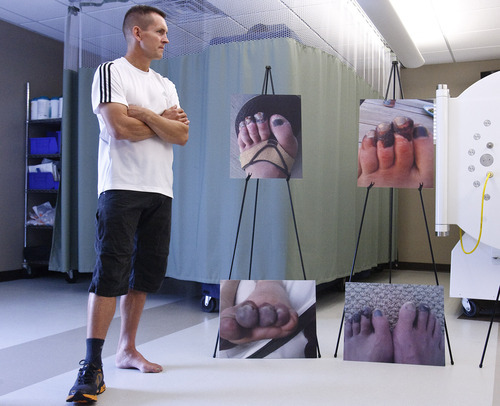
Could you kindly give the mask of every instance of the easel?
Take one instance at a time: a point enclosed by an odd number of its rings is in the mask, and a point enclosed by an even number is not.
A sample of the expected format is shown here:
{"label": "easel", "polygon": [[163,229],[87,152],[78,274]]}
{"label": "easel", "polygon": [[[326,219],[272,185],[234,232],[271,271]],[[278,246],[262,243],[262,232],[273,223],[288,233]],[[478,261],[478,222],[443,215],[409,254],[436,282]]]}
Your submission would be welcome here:
{"label": "easel", "polygon": [[[404,99],[403,89],[402,88],[399,69],[399,65],[398,60],[394,58],[392,62],[391,70],[389,75],[389,79],[386,91],[384,100],[384,104],[390,107],[393,107],[396,99],[396,76],[397,76],[401,98]],[[394,188],[390,188],[390,197],[389,220],[389,250],[388,254],[389,260],[389,283],[392,283],[392,268],[393,264],[392,257],[393,233],[394,193]],[[389,102],[388,96],[391,83],[391,77],[393,86],[392,98]]]}
{"label": "easel", "polygon": [[499,301],[500,293],[500,285],[498,291],[496,298],[493,309],[493,311],[490,322],[486,339],[479,367],[482,368],[485,355],[490,335],[495,316],[496,316],[496,308]]}
{"label": "easel", "polygon": [[[247,189],[249,181],[252,176],[250,172],[245,179],[245,184],[240,211],[237,229],[228,279],[231,279],[238,241],[241,225],[242,216],[245,202]],[[252,231],[249,263],[248,280],[251,280],[254,245],[257,211],[259,184],[259,180],[257,177],[256,184],[254,206]],[[290,179],[290,173],[286,179],[290,204],[296,238],[297,240],[299,254],[304,280],[307,280],[301,248],[293,203],[289,181]],[[262,358],[288,341],[288,338],[273,340],[251,357],[255,357]],[[271,71],[271,66],[266,66],[266,68],[262,90],[262,95],[268,95],[268,85],[271,84],[272,94],[275,94]],[[217,336],[216,344],[213,355],[214,359],[216,357],[217,347],[220,337],[220,330]],[[316,348],[318,357],[321,357],[318,340],[316,338]],[[299,317],[299,322],[298,331],[301,331],[301,317]]]}
{"label": "easel", "polygon": [[[395,99],[396,75],[397,75],[400,90],[402,98],[404,98],[399,73],[398,60],[393,60],[384,102],[388,107],[393,107]],[[428,240],[436,283],[439,286],[437,270],[432,247],[423,199],[422,192],[423,184],[421,183],[418,188],[420,195],[422,210],[427,233]],[[349,282],[351,282],[353,274],[364,218],[370,189],[375,185],[372,182],[367,188],[363,212],[360,226],[351,270],[349,278]],[[393,199],[393,187],[390,190],[390,215],[389,250],[389,283],[392,283],[392,237]],[[338,349],[345,317],[345,306],[342,315],[334,357],[337,358]],[[451,364],[454,365],[454,362],[451,350],[449,336],[445,318],[444,321],[444,328],[448,346]],[[387,98],[391,81],[391,76],[393,80],[393,97],[392,101],[388,101]]]}

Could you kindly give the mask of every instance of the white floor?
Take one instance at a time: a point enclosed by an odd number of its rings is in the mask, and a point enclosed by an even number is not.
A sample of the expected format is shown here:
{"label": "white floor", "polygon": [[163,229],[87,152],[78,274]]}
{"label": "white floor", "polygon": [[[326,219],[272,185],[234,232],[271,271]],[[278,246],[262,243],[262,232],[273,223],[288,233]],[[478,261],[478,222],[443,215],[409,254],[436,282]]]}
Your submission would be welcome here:
{"label": "white floor", "polygon": [[[113,353],[117,342],[118,314],[112,325],[105,347],[104,371],[107,390],[99,396],[97,404],[102,406],[209,405],[333,405],[500,405],[500,369],[499,324],[494,322],[483,367],[479,367],[489,322],[458,318],[461,313],[460,299],[448,298],[449,274],[439,272],[439,281],[445,288],[445,312],[454,365],[451,365],[447,347],[446,367],[435,367],[355,362],[344,362],[341,343],[338,355],[334,355],[344,303],[344,294],[335,290],[318,296],[317,329],[322,358],[309,360],[226,360],[212,358],[218,329],[218,314],[201,312],[199,297],[192,297],[190,290],[174,294],[167,290],[148,299],[138,337],[139,349],[148,358],[163,365],[165,370],[162,374],[144,374],[131,370],[120,370],[115,367]],[[0,283],[0,406],[64,405],[66,396],[76,377],[79,360],[84,356],[85,320],[88,280],[82,280],[75,284],[67,284],[63,277],[56,274],[29,280],[25,279]],[[436,284],[431,272],[395,270],[392,276],[392,283]],[[388,282],[388,275],[385,271],[372,276],[367,282]]]}

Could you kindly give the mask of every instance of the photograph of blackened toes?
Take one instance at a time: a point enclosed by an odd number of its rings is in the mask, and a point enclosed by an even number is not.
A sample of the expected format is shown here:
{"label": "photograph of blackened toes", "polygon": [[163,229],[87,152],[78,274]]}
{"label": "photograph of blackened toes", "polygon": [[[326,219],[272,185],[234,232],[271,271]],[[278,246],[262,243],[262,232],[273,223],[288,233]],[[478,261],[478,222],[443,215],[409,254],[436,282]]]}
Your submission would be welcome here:
{"label": "photograph of blackened toes", "polygon": [[316,332],[316,293],[314,280],[222,280],[220,286],[220,292],[219,347],[218,358],[317,358],[317,353],[318,346]]}
{"label": "photograph of blackened toes", "polygon": [[375,187],[410,188],[434,188],[434,153],[433,130],[433,101],[414,99],[400,99],[394,100],[389,103],[381,99],[367,99],[361,101],[360,106],[358,144],[358,176],[357,185],[361,187],[367,187],[371,184]]}

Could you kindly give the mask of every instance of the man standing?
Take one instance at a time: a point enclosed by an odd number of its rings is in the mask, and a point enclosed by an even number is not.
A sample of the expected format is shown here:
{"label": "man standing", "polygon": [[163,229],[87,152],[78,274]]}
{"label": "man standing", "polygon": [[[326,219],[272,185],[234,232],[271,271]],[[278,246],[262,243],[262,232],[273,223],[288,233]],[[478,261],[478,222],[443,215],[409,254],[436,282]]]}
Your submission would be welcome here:
{"label": "man standing", "polygon": [[163,371],[161,366],[146,359],[137,351],[135,343],[136,335],[147,294],[158,291],[165,276],[169,246],[173,175],[172,168],[173,157],[172,144],[185,145],[188,139],[189,121],[179,102],[174,84],[151,69],[152,60],[161,59],[168,40],[165,13],[158,9],[143,5],[132,7],[124,16],[123,31],[128,46],[125,57],[100,65],[95,74],[92,89],[92,104],[100,126],[98,173],[98,191],[99,197],[96,221],[96,242],[97,260],[89,292],[86,355],[76,381],[68,394],[67,402],[92,403],[105,389],[102,367],[101,351],[116,308],[116,297],[120,296],[121,327],[115,365],[120,368],[134,368],[144,372],[155,373]]}

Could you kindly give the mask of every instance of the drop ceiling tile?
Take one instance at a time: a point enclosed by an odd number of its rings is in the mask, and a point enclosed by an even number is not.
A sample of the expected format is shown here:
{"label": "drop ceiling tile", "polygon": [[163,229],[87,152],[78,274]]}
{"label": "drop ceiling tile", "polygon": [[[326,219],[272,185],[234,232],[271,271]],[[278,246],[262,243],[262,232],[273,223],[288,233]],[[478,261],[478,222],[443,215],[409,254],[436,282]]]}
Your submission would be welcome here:
{"label": "drop ceiling tile", "polygon": [[110,35],[119,35],[122,41],[124,41],[124,39],[121,28],[112,23],[110,24],[101,20],[96,19],[94,15],[83,15],[81,21],[82,38],[87,39],[99,37],[106,37]]}
{"label": "drop ceiling tile", "polygon": [[[78,6],[83,12],[88,13],[97,12],[115,9],[122,9],[127,10],[131,7],[137,4],[134,3],[144,4],[148,2],[148,0],[141,1],[121,0],[73,0],[72,4]],[[67,0],[65,1],[71,1]]]}
{"label": "drop ceiling tile", "polygon": [[65,18],[59,19],[51,20],[51,26],[44,24],[36,22],[30,22],[21,24],[22,27],[30,31],[33,31],[45,36],[52,38],[59,41],[64,42],[64,24]]}
{"label": "drop ceiling tile", "polygon": [[500,7],[495,7],[493,8],[488,8],[468,10],[458,10],[454,8],[450,9],[446,14],[442,13],[438,14],[438,18],[442,32],[446,35],[454,33],[462,33],[480,31],[485,31],[498,28],[500,19]]}
{"label": "drop ceiling tile", "polygon": [[113,8],[110,4],[108,7],[103,6],[98,8],[92,7],[94,8],[87,7],[82,9],[82,13],[95,20],[97,22],[93,25],[101,24],[113,27],[121,31],[121,28],[123,23],[123,19],[127,11],[130,7],[130,5],[125,7],[121,6],[119,7],[115,5]]}
{"label": "drop ceiling tile", "polygon": [[[466,11],[477,10],[487,8],[496,8],[500,6],[498,0],[436,0],[432,0],[432,9],[439,13],[448,13],[453,10],[462,11]],[[400,0],[394,0],[397,1],[402,1]]]}
{"label": "drop ceiling tile", "polygon": [[448,46],[444,38],[445,37],[439,36],[433,41],[428,41],[424,43],[417,45],[418,48],[421,53],[426,53],[445,52],[449,52]]}
{"label": "drop ceiling tile", "polygon": [[453,51],[456,62],[463,62],[476,61],[496,59],[500,59],[500,46],[495,46],[493,47],[484,47],[486,48],[479,47],[468,49],[459,49]]}
{"label": "drop ceiling tile", "polygon": [[480,44],[482,45],[479,47],[492,47],[500,45],[500,28],[492,29],[493,30],[462,33],[455,33],[447,36],[448,43],[453,50],[460,49],[468,49],[475,48]]}
{"label": "drop ceiling tile", "polygon": [[249,29],[257,24],[272,25],[283,24],[287,26],[290,30],[295,31],[303,29],[307,27],[306,24],[295,15],[287,10],[281,10],[276,11],[259,12],[248,14],[233,16],[235,21],[247,29]]}
{"label": "drop ceiling tile", "polygon": [[424,58],[426,66],[427,65],[435,64],[448,63],[453,63],[454,61],[449,51],[441,51],[437,52],[434,52],[422,53],[422,57]]}
{"label": "drop ceiling tile", "polygon": [[333,4],[335,3],[330,0],[309,0],[306,2],[303,0],[281,0],[284,4],[292,8],[294,8],[304,6],[304,3],[307,3],[307,6],[321,5],[325,5],[328,6]]}
{"label": "drop ceiling tile", "polygon": [[241,0],[237,1],[231,0],[210,0],[210,3],[228,15],[235,16],[247,15],[251,14],[274,11],[283,9],[283,5],[280,0],[257,0],[245,1]]}
{"label": "drop ceiling tile", "polygon": [[340,14],[338,11],[339,7],[335,7],[332,2],[328,5],[320,4],[297,7],[293,9],[297,16],[305,21],[312,29],[316,30],[320,28],[328,28],[336,30],[340,30],[346,22],[340,20]]}
{"label": "drop ceiling tile", "polygon": [[245,34],[248,30],[231,18],[226,16],[213,18],[200,22],[192,22],[182,23],[178,25],[179,28],[189,33],[195,37],[201,39],[206,42],[209,43],[212,38],[227,37]]}
{"label": "drop ceiling tile", "polygon": [[2,20],[10,23],[15,25],[19,25],[23,23],[30,22],[31,20],[27,18],[22,15],[15,13],[12,12],[4,8],[0,7],[0,20]]}
{"label": "drop ceiling tile", "polygon": [[37,21],[56,18],[65,17],[67,13],[67,6],[57,1],[43,1],[17,0],[0,0],[0,8],[8,10],[12,13],[32,21]]}

